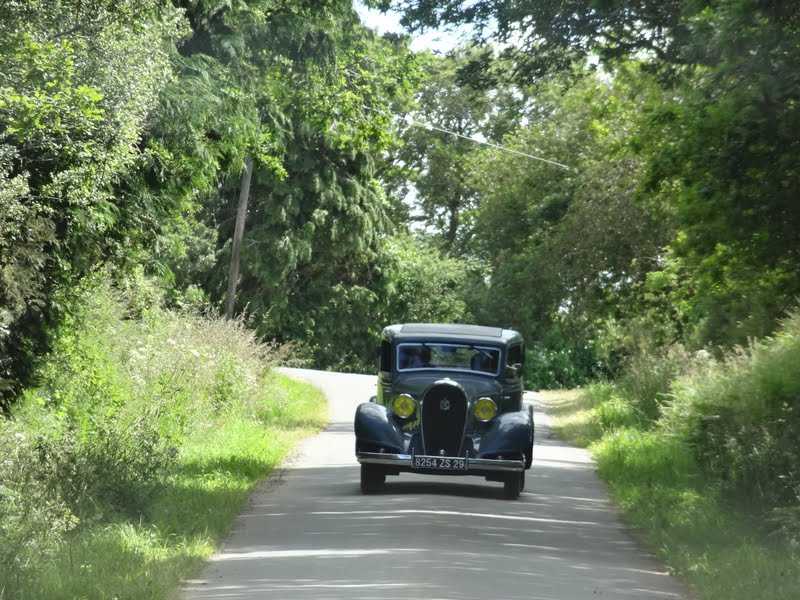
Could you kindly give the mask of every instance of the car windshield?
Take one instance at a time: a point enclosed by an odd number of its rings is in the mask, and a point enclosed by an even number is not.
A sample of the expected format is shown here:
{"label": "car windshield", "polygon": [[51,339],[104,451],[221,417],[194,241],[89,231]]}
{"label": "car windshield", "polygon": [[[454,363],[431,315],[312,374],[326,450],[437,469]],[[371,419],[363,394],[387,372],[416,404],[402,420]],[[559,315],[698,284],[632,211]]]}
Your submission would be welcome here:
{"label": "car windshield", "polygon": [[422,369],[446,369],[472,371],[487,374],[498,375],[500,351],[496,348],[468,344],[448,343],[415,342],[399,344],[397,354],[397,371],[404,371]]}

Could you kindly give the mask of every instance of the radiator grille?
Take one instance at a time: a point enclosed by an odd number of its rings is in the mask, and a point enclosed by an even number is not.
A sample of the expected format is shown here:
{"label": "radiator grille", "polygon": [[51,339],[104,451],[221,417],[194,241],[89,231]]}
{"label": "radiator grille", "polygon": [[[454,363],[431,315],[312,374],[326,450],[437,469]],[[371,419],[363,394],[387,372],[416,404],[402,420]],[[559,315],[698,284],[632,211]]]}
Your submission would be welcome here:
{"label": "radiator grille", "polygon": [[461,456],[467,413],[467,399],[461,388],[452,384],[446,383],[433,385],[424,396],[421,409],[421,429],[425,455]]}

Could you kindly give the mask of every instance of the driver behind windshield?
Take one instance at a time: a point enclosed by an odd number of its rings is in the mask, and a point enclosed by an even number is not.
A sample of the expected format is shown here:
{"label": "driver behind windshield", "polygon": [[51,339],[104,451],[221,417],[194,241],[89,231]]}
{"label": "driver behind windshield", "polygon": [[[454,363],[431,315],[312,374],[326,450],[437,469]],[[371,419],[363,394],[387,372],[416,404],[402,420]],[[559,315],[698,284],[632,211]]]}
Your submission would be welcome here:
{"label": "driver behind windshield", "polygon": [[431,352],[429,348],[421,345],[417,345],[415,346],[404,346],[401,350],[401,368],[421,368],[430,367]]}

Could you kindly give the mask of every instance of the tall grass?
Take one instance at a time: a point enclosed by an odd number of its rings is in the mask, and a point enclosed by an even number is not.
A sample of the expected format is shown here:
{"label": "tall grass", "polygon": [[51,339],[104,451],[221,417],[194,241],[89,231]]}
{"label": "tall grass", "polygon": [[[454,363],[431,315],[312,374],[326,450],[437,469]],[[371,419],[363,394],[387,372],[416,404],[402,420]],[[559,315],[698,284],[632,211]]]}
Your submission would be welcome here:
{"label": "tall grass", "polygon": [[0,421],[0,598],[163,598],[211,552],[231,524],[249,490],[277,465],[296,440],[322,427],[325,420],[324,400],[317,391],[277,375],[273,369],[278,351],[260,343],[238,323],[178,314],[155,308],[132,311],[129,301],[101,283],[87,288],[86,299],[65,328],[36,388],[28,391],[9,420]]}
{"label": "tall grass", "polygon": [[676,572],[699,590],[701,598],[724,599],[738,598],[787,599],[800,597],[800,367],[800,315],[793,315],[775,336],[715,360],[707,353],[690,354],[675,347],[659,357],[642,357],[630,363],[618,383],[589,386],[573,404],[574,412],[556,417],[556,431],[585,443],[587,434],[601,474],[625,513]]}

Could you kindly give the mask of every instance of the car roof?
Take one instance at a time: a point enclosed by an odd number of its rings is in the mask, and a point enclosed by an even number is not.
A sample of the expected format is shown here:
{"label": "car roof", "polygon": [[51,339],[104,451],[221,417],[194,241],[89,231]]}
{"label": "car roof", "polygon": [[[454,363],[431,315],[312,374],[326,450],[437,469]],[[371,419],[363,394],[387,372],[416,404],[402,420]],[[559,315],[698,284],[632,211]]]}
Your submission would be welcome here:
{"label": "car roof", "polygon": [[387,326],[383,331],[384,338],[391,340],[395,339],[399,341],[408,340],[432,339],[444,341],[480,341],[498,343],[509,343],[513,341],[522,341],[522,336],[514,330],[497,327],[492,327],[470,324],[426,323],[406,323]]}

